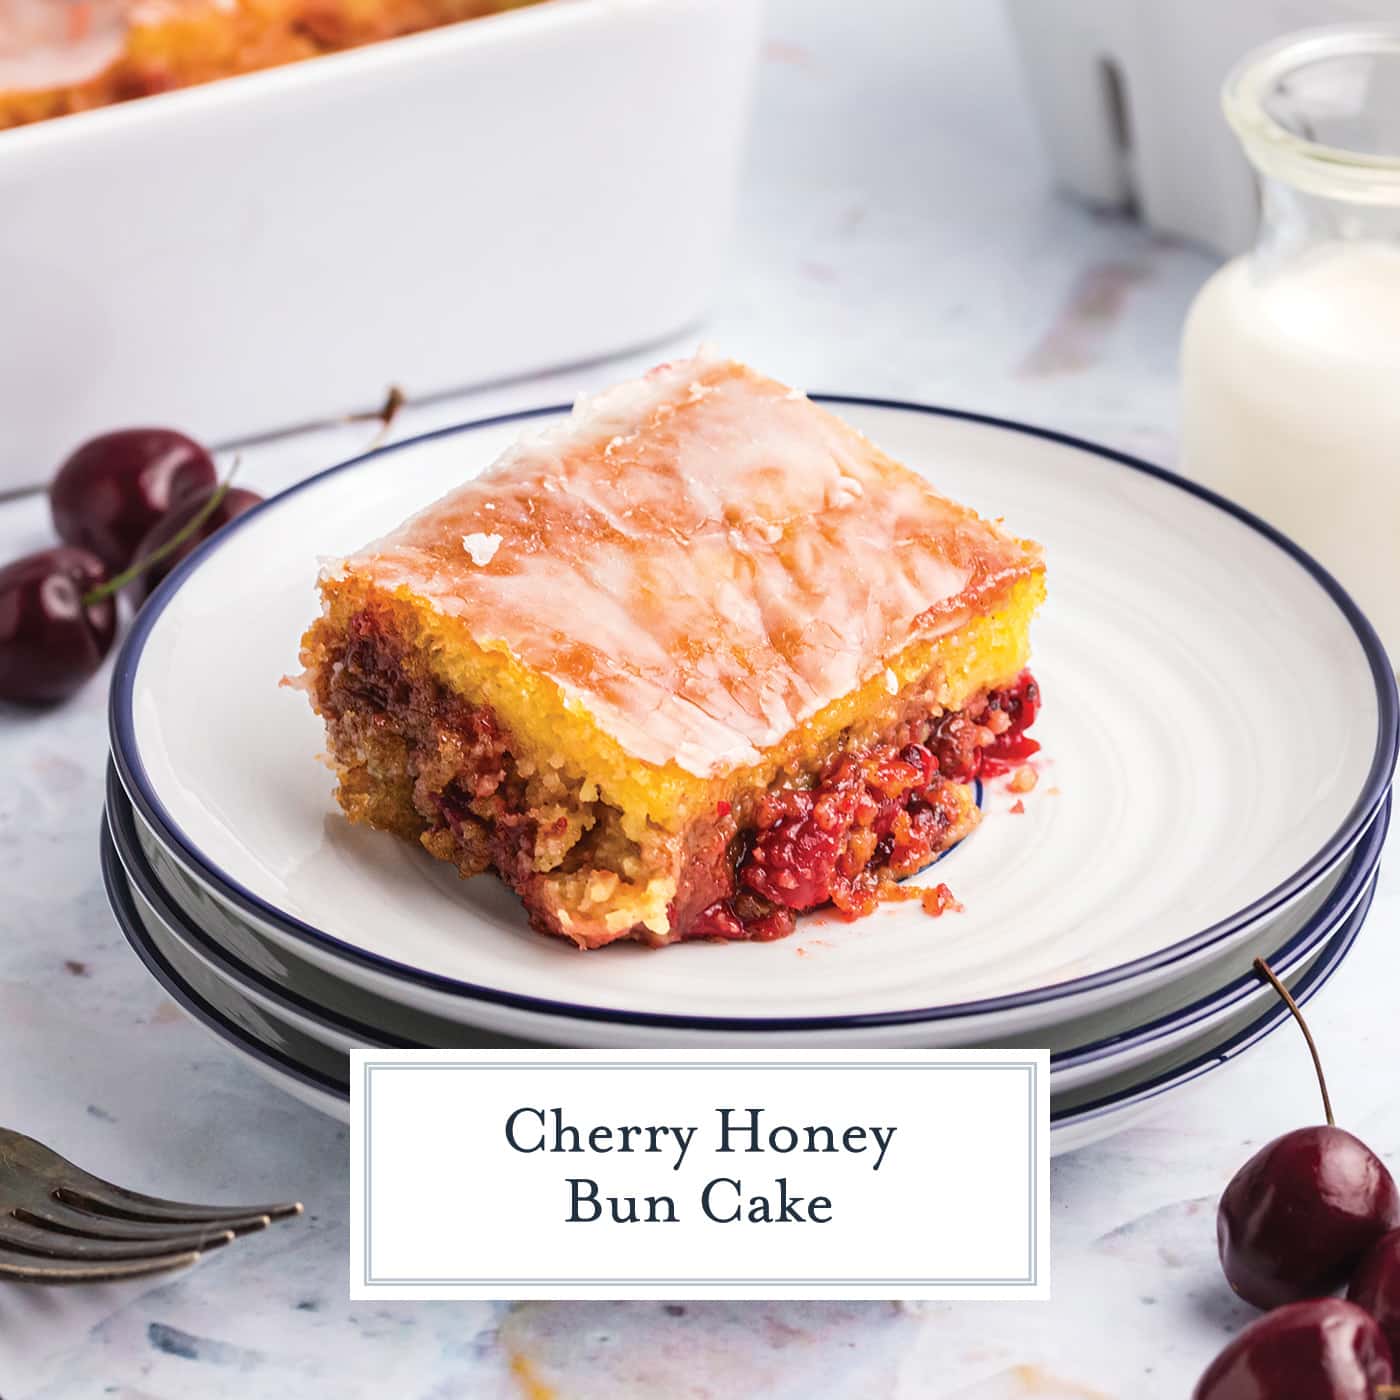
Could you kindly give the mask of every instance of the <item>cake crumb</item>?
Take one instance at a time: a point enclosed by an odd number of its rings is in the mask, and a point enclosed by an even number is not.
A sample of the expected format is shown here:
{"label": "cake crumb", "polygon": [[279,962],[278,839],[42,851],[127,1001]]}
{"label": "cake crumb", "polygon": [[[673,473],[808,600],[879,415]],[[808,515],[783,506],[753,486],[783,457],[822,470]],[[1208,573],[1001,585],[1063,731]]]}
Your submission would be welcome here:
{"label": "cake crumb", "polygon": [[1036,787],[1038,780],[1038,775],[1033,767],[1029,765],[1023,765],[1015,770],[1009,782],[1010,790],[1017,793],[1026,793],[1031,791]]}
{"label": "cake crumb", "polygon": [[938,917],[947,912],[964,912],[964,907],[956,898],[947,883],[941,883],[936,886],[921,891],[920,901],[924,912],[932,917]]}
{"label": "cake crumb", "polygon": [[1024,814],[1025,810],[1024,802],[1019,799],[1009,808],[1010,814]]}
{"label": "cake crumb", "polygon": [[491,562],[503,541],[501,535],[476,532],[462,536],[462,545],[474,564],[482,568]]}

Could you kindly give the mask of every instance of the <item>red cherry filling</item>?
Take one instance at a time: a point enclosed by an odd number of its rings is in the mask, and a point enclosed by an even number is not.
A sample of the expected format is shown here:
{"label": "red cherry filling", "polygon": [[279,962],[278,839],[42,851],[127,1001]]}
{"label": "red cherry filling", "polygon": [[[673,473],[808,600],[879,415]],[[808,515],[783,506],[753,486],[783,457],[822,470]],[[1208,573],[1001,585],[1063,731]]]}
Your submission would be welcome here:
{"label": "red cherry filling", "polygon": [[860,755],[841,754],[829,765],[813,789],[767,794],[759,806],[756,834],[739,872],[739,883],[775,905],[802,911],[829,902],[851,918],[871,911],[878,901],[878,870],[896,877],[920,870],[944,843],[944,835],[957,819],[961,808],[954,791],[940,781],[935,756],[921,744],[910,744],[899,750],[880,744]]}
{"label": "red cherry filling", "polygon": [[[1024,734],[1038,713],[1041,693],[1028,671],[1011,687],[988,695],[984,703],[934,722],[922,743],[874,745],[864,751],[839,753],[827,765],[811,788],[774,791],[760,800],[753,828],[746,833],[735,868],[736,894],[717,901],[692,921],[686,937],[773,939],[793,931],[795,912],[832,903],[849,920],[873,911],[893,881],[918,872],[955,839],[965,812],[955,785],[1014,769],[1039,750],[1039,744]],[[958,907],[949,892],[929,912]]]}
{"label": "red cherry filling", "polygon": [[[983,724],[997,731],[991,743],[974,751],[977,776],[990,778],[1012,771],[1026,763],[1040,748],[1040,744],[1025,733],[1038,715],[1041,701],[1038,684],[1028,671],[1022,673],[1013,687],[990,695]],[[1002,728],[997,718],[1003,714],[1009,722]]]}
{"label": "red cherry filling", "polygon": [[769,905],[754,896],[741,894],[716,902],[698,916],[684,937],[730,940],[771,941],[785,937],[794,931],[796,922],[795,913],[790,909]]}

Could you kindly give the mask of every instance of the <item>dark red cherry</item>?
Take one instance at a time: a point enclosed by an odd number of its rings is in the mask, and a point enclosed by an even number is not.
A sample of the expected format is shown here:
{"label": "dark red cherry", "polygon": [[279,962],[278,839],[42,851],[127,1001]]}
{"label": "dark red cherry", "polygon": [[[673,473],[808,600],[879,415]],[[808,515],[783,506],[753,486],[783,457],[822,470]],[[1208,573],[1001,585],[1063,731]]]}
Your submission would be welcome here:
{"label": "dark red cherry", "polygon": [[[232,486],[226,490],[216,506],[192,532],[173,549],[141,572],[134,584],[135,595],[140,599],[147,597],[168,574],[201,543],[230,521],[260,503],[263,498],[254,491]],[[202,489],[196,493],[183,497],[156,523],[139,543],[133,559],[134,564],[155,555],[180,533],[188,528],[208,503],[215,491]]]}
{"label": "dark red cherry", "polygon": [[70,547],[56,547],[19,559],[0,569],[0,699],[30,703],[53,703],[73,694],[99,667],[115,639],[117,605],[112,597],[84,605],[83,596],[108,580],[103,563],[91,553]]}
{"label": "dark red cherry", "polygon": [[204,448],[183,434],[162,428],[134,428],[98,435],[75,450],[60,468],[50,487],[51,510],[58,535],[68,544],[91,551],[114,573],[130,563],[142,538],[176,501],[191,493],[213,488],[218,479],[214,464]]}
{"label": "dark red cherry", "polygon": [[1393,1377],[1392,1352],[1379,1326],[1362,1308],[1340,1299],[1326,1298],[1290,1304],[1259,1318],[1238,1335],[1205,1371],[1192,1394],[1192,1400],[1373,1400],[1388,1393]]}
{"label": "dark red cherry", "polygon": [[1383,1236],[1364,1257],[1353,1277],[1347,1297],[1371,1315],[1385,1334],[1394,1354],[1400,1355],[1400,1228]]}
{"label": "dark red cherry", "polygon": [[1385,1164],[1356,1136],[1329,1124],[1293,1130],[1268,1144],[1241,1168],[1222,1195],[1217,1219],[1220,1257],[1228,1282],[1243,1299],[1261,1308],[1326,1295],[1344,1287],[1362,1258],[1383,1235],[1400,1224],[1400,1191]]}
{"label": "dark red cherry", "polygon": [[1344,1288],[1361,1259],[1382,1236],[1400,1224],[1400,1189],[1382,1160],[1355,1136],[1336,1126],[1318,1049],[1295,1001],[1264,960],[1256,959],[1254,969],[1276,989],[1301,1029],[1311,1053],[1327,1120],[1326,1124],[1294,1130],[1268,1143],[1237,1172],[1221,1198],[1216,1222],[1219,1252],[1226,1278],[1238,1295],[1261,1309],[1324,1296]]}

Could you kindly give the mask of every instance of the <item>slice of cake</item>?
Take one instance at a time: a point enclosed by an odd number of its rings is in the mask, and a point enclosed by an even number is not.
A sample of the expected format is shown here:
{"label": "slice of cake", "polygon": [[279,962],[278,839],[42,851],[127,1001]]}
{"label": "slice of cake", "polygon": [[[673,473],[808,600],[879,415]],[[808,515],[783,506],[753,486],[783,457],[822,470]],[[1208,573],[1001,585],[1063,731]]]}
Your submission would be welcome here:
{"label": "slice of cake", "polygon": [[323,613],[303,638],[307,689],[326,723],[339,803],[350,819],[398,834],[471,875],[492,869],[520,895],[535,926],[590,948],[628,937],[659,945],[688,937],[770,939],[792,931],[796,912],[831,903],[850,917],[864,913],[976,824],[973,779],[1021,763],[1037,746],[1025,734],[1040,700],[1027,666],[1029,622],[1044,593],[1041,551],[948,499],[808,398],[739,364],[704,352],[578,404],[569,418],[508,450],[494,465],[375,544],[322,572]]}

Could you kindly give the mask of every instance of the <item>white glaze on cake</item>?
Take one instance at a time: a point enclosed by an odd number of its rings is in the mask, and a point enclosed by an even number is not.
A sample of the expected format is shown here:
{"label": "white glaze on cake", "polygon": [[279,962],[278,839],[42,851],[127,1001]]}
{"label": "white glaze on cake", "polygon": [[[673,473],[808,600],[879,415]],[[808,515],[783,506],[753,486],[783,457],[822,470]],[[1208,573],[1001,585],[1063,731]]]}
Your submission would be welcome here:
{"label": "white glaze on cake", "polygon": [[204,12],[236,13],[240,0],[0,0],[0,92],[26,92],[91,81],[121,57],[132,30],[161,25],[187,16],[197,18]]}
{"label": "white glaze on cake", "polygon": [[120,55],[126,37],[132,5],[129,0],[93,0],[81,6],[68,0],[0,0],[0,92],[36,90],[85,81],[97,75]]}
{"label": "white glaze on cake", "polygon": [[[945,634],[1041,560],[1038,550],[941,495],[807,397],[732,361],[704,352],[577,404],[570,418],[517,444],[487,470],[342,566],[383,589],[407,588],[444,613],[465,618],[478,645],[503,648],[555,681],[633,756],[658,765],[671,761],[702,778],[751,761],[798,724],[881,671],[913,638]],[[485,563],[462,547],[473,536],[500,540]]]}

